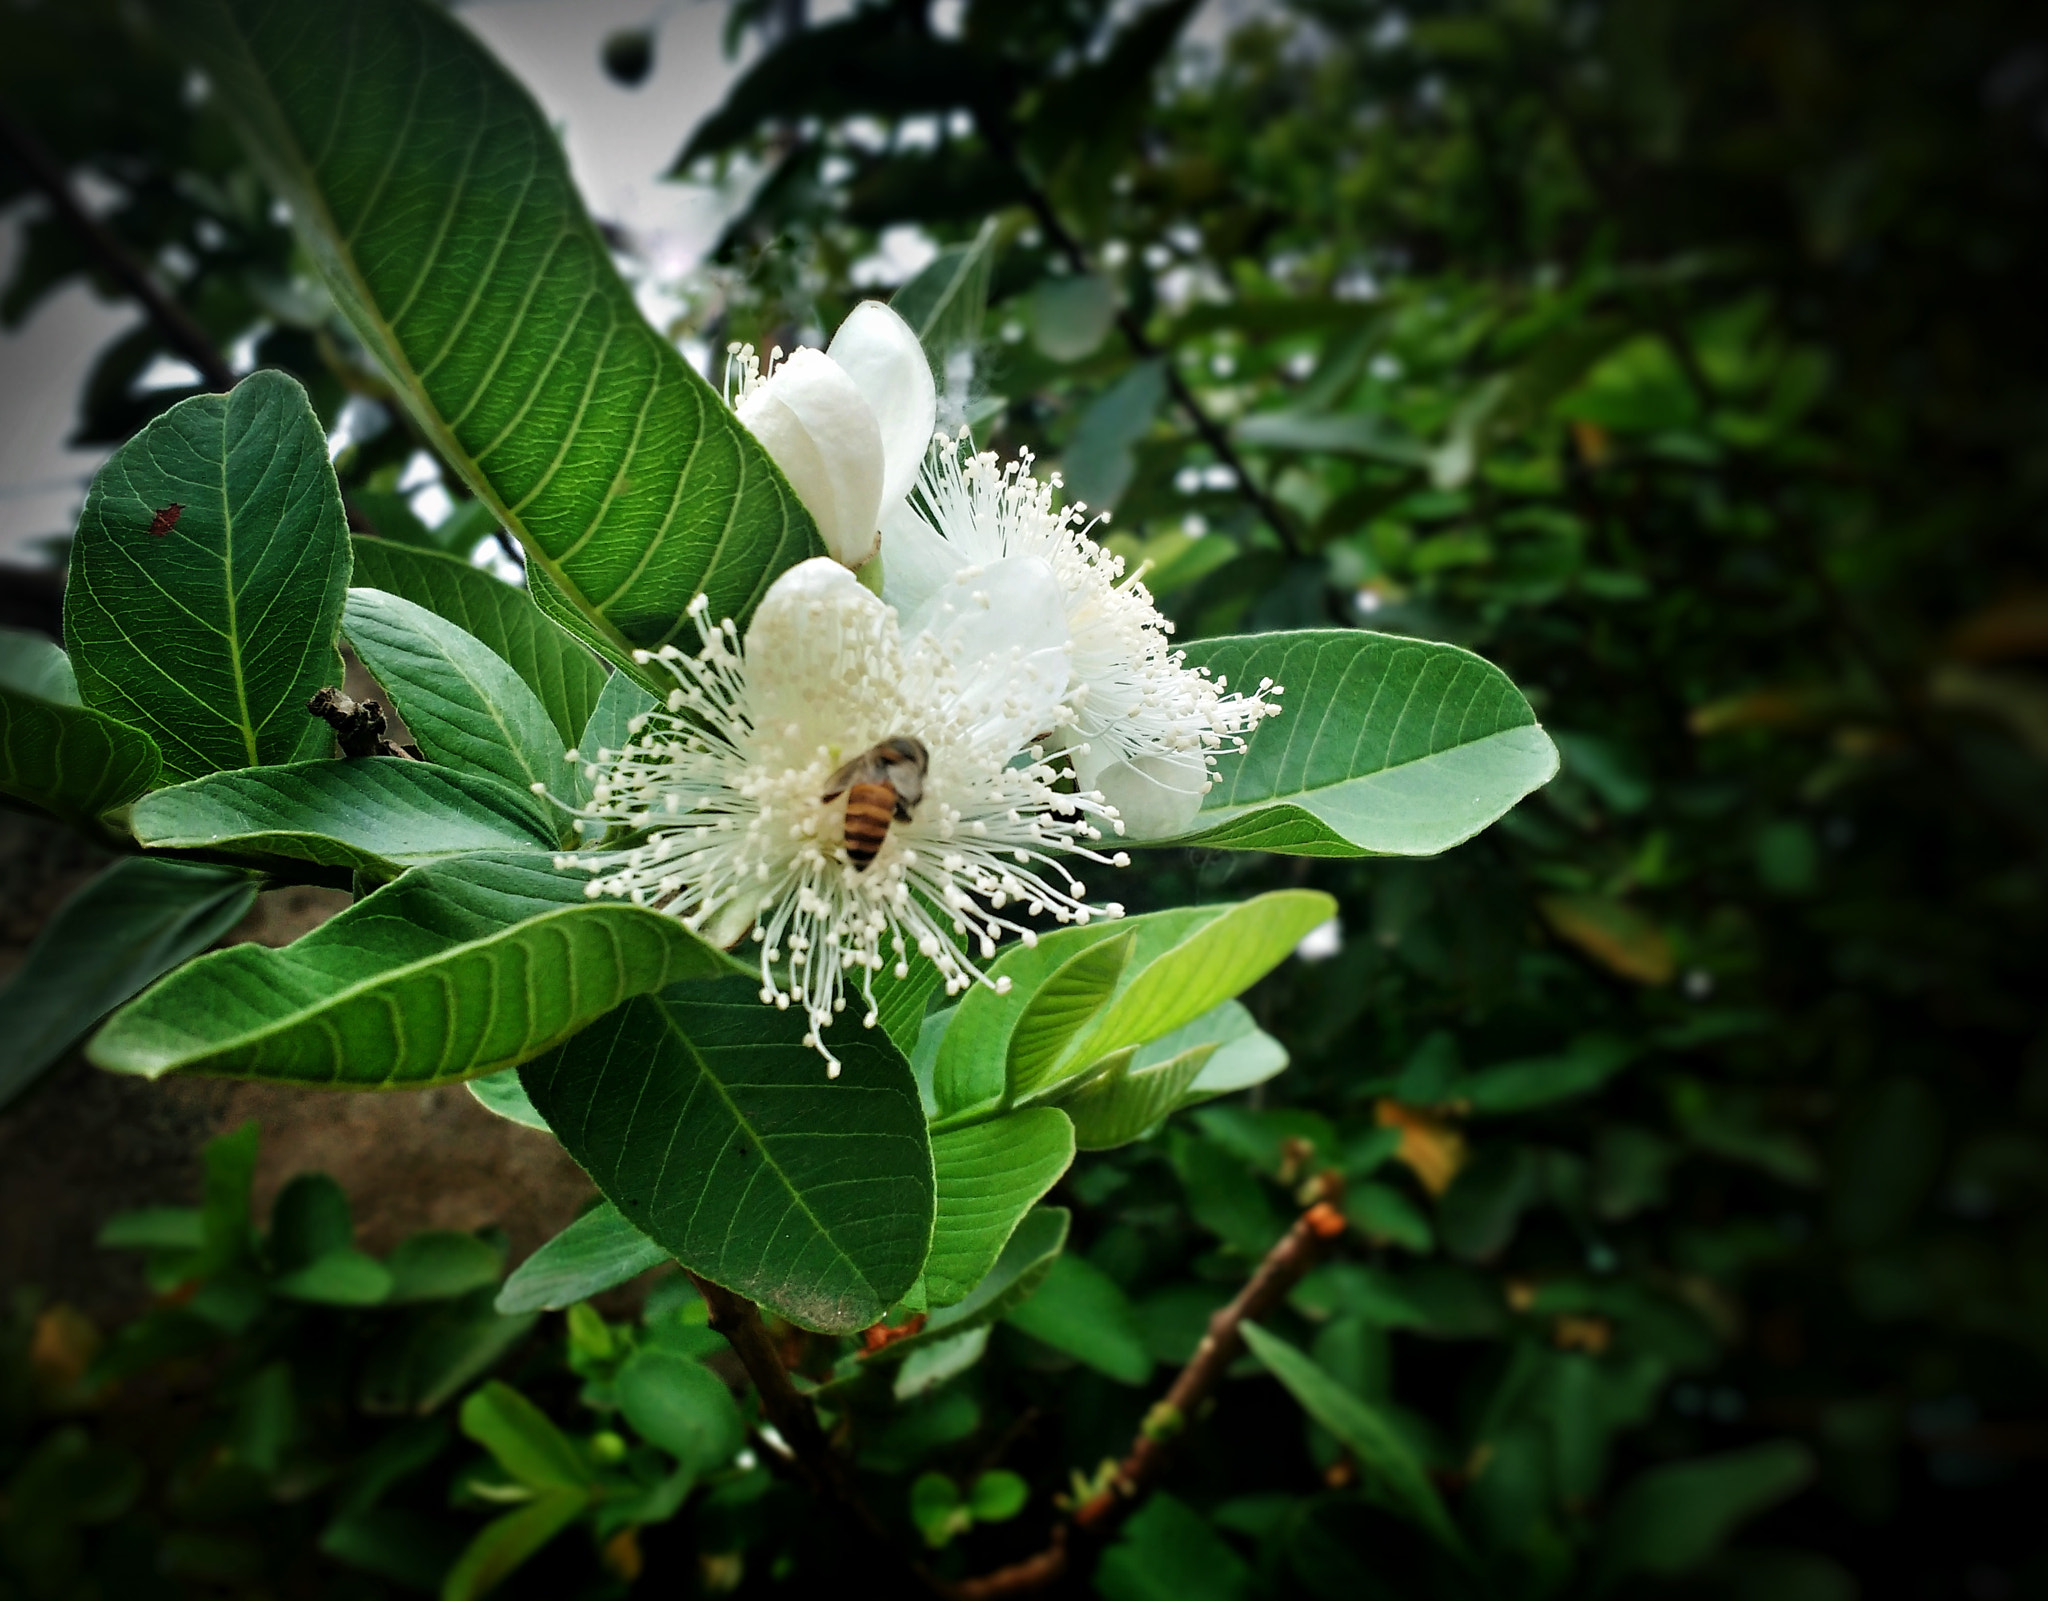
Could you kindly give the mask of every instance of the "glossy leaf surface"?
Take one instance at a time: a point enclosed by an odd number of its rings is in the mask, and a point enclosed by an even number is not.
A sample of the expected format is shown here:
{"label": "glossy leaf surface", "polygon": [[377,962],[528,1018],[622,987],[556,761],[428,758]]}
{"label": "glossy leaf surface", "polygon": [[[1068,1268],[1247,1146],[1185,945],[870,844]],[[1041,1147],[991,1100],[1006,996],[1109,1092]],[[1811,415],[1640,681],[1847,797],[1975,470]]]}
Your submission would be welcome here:
{"label": "glossy leaf surface", "polygon": [[149,736],[101,713],[40,698],[0,684],[0,793],[66,820],[90,827],[104,814],[134,799],[156,782],[161,768],[161,756]]}
{"label": "glossy leaf surface", "polygon": [[815,1330],[848,1331],[873,1324],[915,1282],[931,1245],[934,1206],[932,1152],[910,1067],[880,1030],[843,1029],[831,1038],[844,1068],[829,1080],[820,1054],[800,1042],[808,1023],[799,1013],[763,1006],[755,978],[734,978],[715,985],[685,984],[633,1000],[521,1072],[531,1098],[563,1144],[630,1221],[692,1270]]}
{"label": "glossy leaf surface", "polygon": [[1354,631],[1313,630],[1195,642],[1188,647],[1188,661],[1249,692],[1267,677],[1284,686],[1283,713],[1259,724],[1244,755],[1223,757],[1194,829],[1174,843],[1318,856],[1433,855],[1470,838],[1556,774],[1558,754],[1520,692],[1498,668],[1459,647]]}
{"label": "glossy leaf surface", "polygon": [[578,197],[557,133],[529,95],[455,18],[423,0],[365,0],[343,7],[280,6],[261,0],[182,0],[174,14],[259,166],[292,207],[295,224],[344,314],[429,439],[595,626],[619,647],[661,645],[684,628],[687,603],[704,590],[716,615],[744,618],[778,571],[819,551],[809,517],[763,452],[674,347],[645,322]]}
{"label": "glossy leaf surface", "polygon": [[186,1072],[351,1089],[411,1088],[493,1072],[537,1056],[632,995],[723,969],[726,960],[666,917],[622,902],[588,900],[579,874],[554,872],[546,858],[497,856],[421,868],[364,899],[281,951],[243,944],[193,962],[115,1015],[91,1043],[88,1055],[103,1068],[150,1077]]}
{"label": "glossy leaf surface", "polygon": [[926,1296],[931,1307],[946,1306],[964,1299],[992,1269],[1020,1222],[1072,1163],[1076,1133],[1066,1114],[1055,1108],[1036,1106],[984,1123],[933,1136],[932,1145],[937,1187],[937,1207],[930,1255],[925,1266]]}

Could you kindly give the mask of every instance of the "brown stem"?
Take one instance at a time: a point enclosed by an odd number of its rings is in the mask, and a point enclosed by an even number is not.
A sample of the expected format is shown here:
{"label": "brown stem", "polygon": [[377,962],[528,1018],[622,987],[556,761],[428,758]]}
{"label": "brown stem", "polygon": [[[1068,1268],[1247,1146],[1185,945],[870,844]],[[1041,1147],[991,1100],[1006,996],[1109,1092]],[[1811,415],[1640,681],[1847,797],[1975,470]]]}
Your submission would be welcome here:
{"label": "brown stem", "polygon": [[1320,1201],[1306,1210],[1264,1259],[1238,1295],[1211,1318],[1203,1340],[1164,1398],[1151,1408],[1127,1455],[1116,1467],[1106,1488],[1074,1511],[1069,1521],[1056,1525],[1046,1548],[1024,1562],[947,1586],[946,1593],[954,1601],[982,1601],[1034,1592],[1056,1583],[1068,1570],[1074,1534],[1100,1541],[1122,1513],[1142,1497],[1165,1465],[1171,1442],[1184,1431],[1226,1370],[1246,1348],[1241,1325],[1264,1316],[1281,1302],[1315,1263],[1323,1243],[1344,1232],[1344,1216],[1329,1201]]}
{"label": "brown stem", "polygon": [[139,302],[168,345],[199,371],[210,388],[223,391],[232,388],[237,379],[221,352],[189,312],[160,287],[128,245],[84,206],[72,187],[64,167],[38,136],[5,107],[0,105],[0,139],[30,179],[98,261],[103,270]]}
{"label": "brown stem", "polygon": [[946,1593],[922,1563],[905,1555],[859,1494],[846,1462],[832,1449],[810,1399],[797,1390],[753,1302],[692,1272],[687,1274],[708,1305],[709,1326],[728,1341],[754,1385],[765,1416],[789,1450],[791,1465],[810,1491],[839,1505],[856,1520],[873,1542],[905,1564],[922,1588],[934,1595]]}
{"label": "brown stem", "polygon": [[[1230,469],[1244,498],[1270,526],[1290,558],[1302,555],[1292,527],[1277,504],[1253,479],[1222,426],[1204,408],[1171,359],[1161,359],[1168,389],[1219,463]],[[1084,245],[1062,222],[1048,194],[1033,181],[1000,113],[978,108],[975,123],[992,150],[1009,168],[1027,204],[1046,235],[1078,274],[1092,271]],[[1143,359],[1162,358],[1163,354],[1128,307],[1118,306],[1116,323],[1133,352]]]}

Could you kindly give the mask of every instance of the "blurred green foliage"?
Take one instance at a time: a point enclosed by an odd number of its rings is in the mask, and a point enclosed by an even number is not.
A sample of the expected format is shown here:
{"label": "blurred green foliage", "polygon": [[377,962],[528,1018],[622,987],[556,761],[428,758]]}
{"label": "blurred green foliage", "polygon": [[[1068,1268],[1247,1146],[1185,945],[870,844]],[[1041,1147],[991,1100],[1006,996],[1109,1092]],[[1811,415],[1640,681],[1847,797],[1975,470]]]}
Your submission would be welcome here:
{"label": "blurred green foliage", "polygon": [[[2026,7],[1961,4],[1296,0],[1190,42],[1185,4],[976,0],[950,32],[906,2],[782,36],[693,140],[683,171],[726,164],[757,179],[675,332],[705,344],[814,342],[891,272],[877,242],[966,244],[993,214],[991,311],[944,354],[948,421],[1059,464],[1188,636],[1336,622],[1469,644],[1525,686],[1567,757],[1564,775],[1483,838],[1430,863],[1152,857],[1123,896],[1137,908],[1308,883],[1339,896],[1342,925],[1248,998],[1295,1065],[1250,1100],[1181,1115],[1161,1138],[1081,1160],[1060,1189],[1077,1249],[963,1368],[845,1412],[871,1497],[943,1573],[981,1571],[1035,1549],[1051,1495],[1082,1496],[1321,1170],[1341,1171],[1352,1235],[1268,1325],[1295,1357],[1245,1363],[1086,1583],[1108,1598],[1551,1596],[1639,1591],[1807,1600],[2048,1594],[2038,1519],[2048,1444],[2048,1041],[2041,1004],[2048,861],[2048,317],[2048,43]],[[121,188],[111,219],[225,342],[256,330],[334,421],[344,388],[375,392],[223,137],[118,10],[12,6],[41,55],[7,52],[0,91],[65,154]],[[760,1472],[701,1492],[647,1566],[714,1591],[830,1572],[836,1536]],[[11,1508],[72,1495],[35,1537],[132,1519],[139,1471],[67,1423],[8,1459]],[[585,1309],[569,1325],[582,1394],[670,1450],[618,1388],[649,1352]],[[127,387],[152,352],[146,331],[108,350],[82,432],[113,439],[180,393]],[[216,1439],[260,1440],[266,1344],[215,1391]],[[395,422],[341,463],[361,507],[415,446]],[[18,264],[9,314],[81,266],[46,229]],[[1417,1482],[1446,1506],[1465,1557],[1428,1533]],[[1180,398],[1188,397],[1254,478],[1256,505]],[[589,1427],[567,1387],[539,1384],[546,1415]],[[315,1522],[262,1525],[309,1563]]]}

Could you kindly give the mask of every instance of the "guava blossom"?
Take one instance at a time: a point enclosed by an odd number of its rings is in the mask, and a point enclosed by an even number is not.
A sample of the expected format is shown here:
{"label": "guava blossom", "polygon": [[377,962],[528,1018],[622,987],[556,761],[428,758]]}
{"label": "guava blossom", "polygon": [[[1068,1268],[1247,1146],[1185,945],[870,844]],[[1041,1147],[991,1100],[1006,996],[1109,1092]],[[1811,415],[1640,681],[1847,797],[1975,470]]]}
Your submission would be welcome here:
{"label": "guava blossom", "polygon": [[771,352],[765,373],[752,346],[729,346],[727,402],[780,468],[815,521],[829,554],[848,568],[859,567],[875,554],[883,515],[912,489],[933,430],[937,406],[934,379],[917,336],[901,316],[879,301],[859,304],[840,326],[826,352],[804,346],[785,358],[779,349]]}
{"label": "guava blossom", "polygon": [[[1128,858],[1095,850],[1116,818],[1096,797],[1056,789],[1068,775],[1032,737],[1067,720],[1068,656],[1058,614],[1048,607],[999,608],[985,591],[973,627],[904,637],[894,612],[837,563],[820,557],[788,570],[769,589],[742,641],[731,621],[713,625],[703,596],[689,609],[702,643],[694,656],[671,646],[636,660],[660,662],[677,680],[663,707],[634,720],[625,750],[592,753],[593,800],[585,815],[644,835],[631,849],[560,858],[595,871],[588,894],[621,896],[663,910],[720,946],[754,942],[765,1001],[807,1012],[810,1043],[838,1070],[823,1032],[853,990],[865,1001],[865,1024],[877,1022],[872,980],[887,965],[904,978],[912,949],[936,963],[951,995],[976,980],[1006,931],[1036,941],[1023,917],[1082,923],[1121,907],[1091,908],[1063,856],[1121,867]],[[885,740],[906,736],[922,742],[929,760],[912,818],[894,822],[871,864],[859,871],[844,851],[845,801],[823,799],[842,765]]]}
{"label": "guava blossom", "polygon": [[898,609],[905,638],[927,633],[947,639],[972,626],[979,595],[995,594],[997,608],[1055,605],[1067,638],[1072,680],[1066,692],[1069,726],[1037,731],[1070,759],[1080,789],[1096,792],[1118,815],[1132,839],[1165,839],[1184,832],[1193,824],[1221,753],[1244,750],[1244,737],[1261,719],[1279,714],[1282,687],[1264,679],[1251,695],[1233,692],[1170,646],[1173,624],[1162,616],[1138,574],[1126,575],[1124,559],[1095,543],[1083,503],[1053,510],[1057,477],[1043,483],[1031,476],[1029,456],[1003,466],[992,452],[962,458],[960,444],[940,439],[926,457],[916,496],[891,504],[884,517],[881,594]]}

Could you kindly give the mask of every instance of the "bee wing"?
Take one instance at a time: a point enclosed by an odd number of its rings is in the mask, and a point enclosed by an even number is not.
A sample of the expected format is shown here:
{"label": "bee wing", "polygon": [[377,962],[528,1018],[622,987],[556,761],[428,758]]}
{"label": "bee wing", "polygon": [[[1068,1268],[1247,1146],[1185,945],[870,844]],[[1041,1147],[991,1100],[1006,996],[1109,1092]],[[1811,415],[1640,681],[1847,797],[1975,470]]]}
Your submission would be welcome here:
{"label": "bee wing", "polygon": [[872,752],[865,752],[843,764],[827,779],[827,790],[820,796],[820,800],[829,801],[835,799],[854,784],[861,781],[863,769],[870,764]]}

